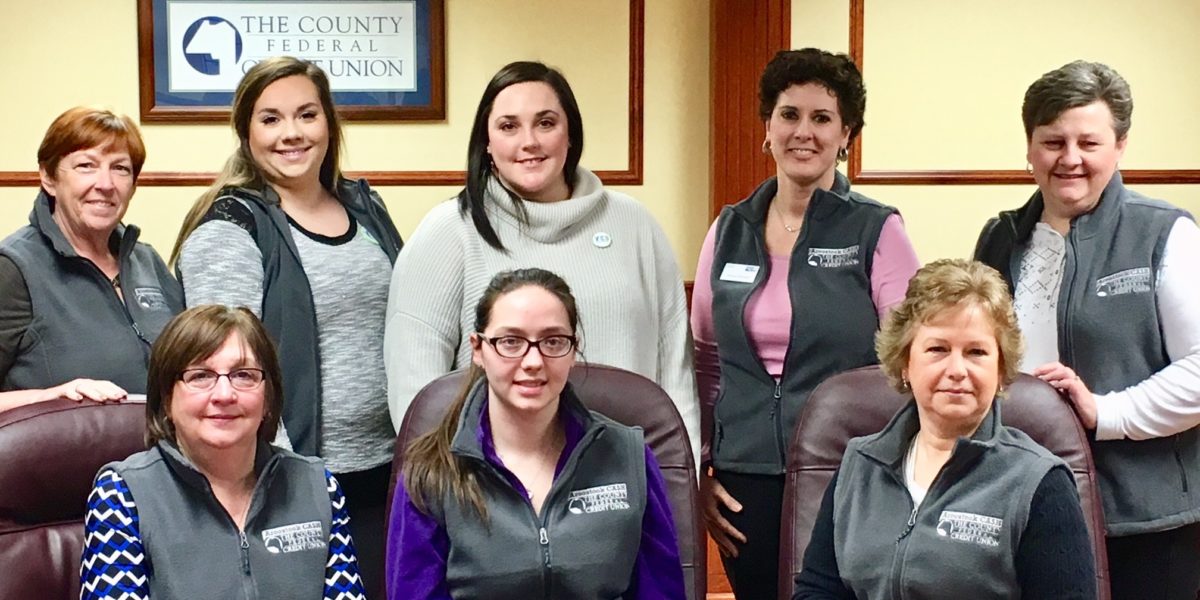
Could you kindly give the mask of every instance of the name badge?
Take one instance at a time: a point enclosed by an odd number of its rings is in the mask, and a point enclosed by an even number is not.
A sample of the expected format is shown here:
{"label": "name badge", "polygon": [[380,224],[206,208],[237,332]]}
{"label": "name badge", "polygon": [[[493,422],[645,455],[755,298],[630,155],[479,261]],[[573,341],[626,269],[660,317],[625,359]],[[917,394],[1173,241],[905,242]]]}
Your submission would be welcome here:
{"label": "name badge", "polygon": [[760,267],[756,265],[752,265],[732,263],[726,263],[723,268],[720,278],[721,281],[729,281],[743,283],[752,283],[755,279]]}

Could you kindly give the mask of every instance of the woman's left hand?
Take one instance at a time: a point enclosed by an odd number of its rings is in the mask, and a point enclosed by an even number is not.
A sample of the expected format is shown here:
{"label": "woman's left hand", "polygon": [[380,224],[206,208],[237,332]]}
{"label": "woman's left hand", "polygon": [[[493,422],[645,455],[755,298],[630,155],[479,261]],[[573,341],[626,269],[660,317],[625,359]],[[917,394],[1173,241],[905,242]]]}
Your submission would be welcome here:
{"label": "woman's left hand", "polygon": [[1052,362],[1037,367],[1032,374],[1051,385],[1072,402],[1081,421],[1087,429],[1095,429],[1097,424],[1097,408],[1094,396],[1079,376],[1070,368],[1059,362]]}

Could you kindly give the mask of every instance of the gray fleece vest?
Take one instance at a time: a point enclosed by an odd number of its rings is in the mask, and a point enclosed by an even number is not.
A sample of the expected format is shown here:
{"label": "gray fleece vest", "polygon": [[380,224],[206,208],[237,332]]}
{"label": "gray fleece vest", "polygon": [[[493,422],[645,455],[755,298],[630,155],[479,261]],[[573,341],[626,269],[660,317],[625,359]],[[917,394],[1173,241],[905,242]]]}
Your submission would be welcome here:
{"label": "gray fleece vest", "polygon": [[548,493],[541,515],[535,514],[531,503],[508,483],[504,476],[485,459],[477,435],[484,386],[478,386],[464,409],[452,451],[475,461],[488,511],[487,523],[482,522],[473,508],[461,506],[448,494],[434,514],[443,523],[451,543],[447,567],[447,583],[453,598],[499,600],[620,599],[630,583],[640,543],[647,493],[644,440],[641,429],[628,427],[586,410],[568,386],[561,395],[561,410],[570,410],[584,420],[586,431]]}
{"label": "gray fleece vest", "polygon": [[922,504],[915,509],[903,479],[903,460],[910,443],[919,428],[916,405],[912,401],[879,433],[851,440],[844,455],[834,490],[834,544],[840,576],[858,598],[989,599],[1014,598],[1017,585],[1015,559],[1036,489],[1051,468],[1067,468],[1062,461],[1017,430],[1002,426],[997,402],[971,439],[960,438],[948,462],[934,479]]}
{"label": "gray fleece vest", "polygon": [[11,259],[21,272],[29,292],[33,316],[22,341],[21,350],[0,386],[0,391],[45,388],[79,378],[107,379],[131,393],[145,393],[150,346],[169,320],[183,308],[182,290],[153,248],[137,242],[139,231],[136,226],[119,226],[115,232],[123,301],[106,277],[94,263],[78,255],[53,219],[49,197],[43,191],[35,202],[29,224],[0,243],[0,253]]}
{"label": "gray fleece vest", "polygon": [[[282,419],[294,451],[309,456],[317,455],[321,441],[321,409],[322,387],[319,348],[319,335],[311,289],[296,247],[286,215],[280,207],[278,196],[269,185],[259,191],[233,187],[221,193],[245,201],[255,218],[253,236],[262,254],[264,275],[261,315],[264,326],[277,345],[284,386],[284,407]],[[353,181],[342,179],[338,186],[339,199],[349,214],[376,239],[391,263],[395,262],[403,242],[379,196],[369,188],[365,180]],[[382,332],[363,332],[374,336]]]}
{"label": "gray fleece vest", "polygon": [[[1156,305],[1157,277],[1166,240],[1175,221],[1190,214],[1160,201],[1149,199],[1124,188],[1118,173],[1106,188],[1096,209],[1074,220],[1066,240],[1066,255],[1058,307],[1060,361],[1073,368],[1096,394],[1119,391],[1148,378],[1169,364]],[[1167,530],[1200,520],[1200,438],[1200,429],[1195,428],[1172,436],[1141,441],[1123,440],[1093,442],[1092,449],[1097,469],[1108,535],[1121,536]],[[1043,201],[1039,191],[1023,208],[1005,213],[986,226],[975,255],[1002,272],[1012,285],[1030,232],[1042,213]]]}
{"label": "gray fleece vest", "polygon": [[274,599],[283,600],[319,599],[323,597],[332,511],[322,462],[260,443],[255,459],[258,478],[242,533],[213,494],[206,478],[171,445],[162,441],[155,447],[110,466],[126,481],[137,508],[141,536],[148,563],[150,596],[155,599],[210,598],[258,600]]}
{"label": "gray fleece vest", "polygon": [[744,328],[745,307],[754,291],[767,281],[770,265],[763,232],[768,207],[778,188],[775,178],[767,180],[747,199],[723,210],[717,225],[711,276],[713,317],[721,371],[720,391],[714,408],[713,463],[717,469],[756,474],[782,474],[785,467],[785,455],[798,415],[812,390],[827,377],[845,370],[877,363],[873,337],[878,327],[877,312],[871,298],[871,263],[883,223],[895,210],[849,191],[849,182],[839,174],[831,191],[814,191],[799,236],[792,252],[787,282],[792,306],[791,332],[781,380],[777,384],[764,367]]}

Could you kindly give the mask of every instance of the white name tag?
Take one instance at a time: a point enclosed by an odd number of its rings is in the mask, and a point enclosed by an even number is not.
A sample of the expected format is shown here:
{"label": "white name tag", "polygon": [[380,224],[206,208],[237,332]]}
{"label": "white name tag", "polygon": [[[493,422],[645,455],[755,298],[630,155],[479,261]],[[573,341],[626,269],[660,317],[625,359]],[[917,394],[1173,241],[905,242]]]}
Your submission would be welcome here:
{"label": "white name tag", "polygon": [[752,283],[755,279],[760,267],[756,265],[752,265],[732,263],[725,263],[719,280],[743,283]]}

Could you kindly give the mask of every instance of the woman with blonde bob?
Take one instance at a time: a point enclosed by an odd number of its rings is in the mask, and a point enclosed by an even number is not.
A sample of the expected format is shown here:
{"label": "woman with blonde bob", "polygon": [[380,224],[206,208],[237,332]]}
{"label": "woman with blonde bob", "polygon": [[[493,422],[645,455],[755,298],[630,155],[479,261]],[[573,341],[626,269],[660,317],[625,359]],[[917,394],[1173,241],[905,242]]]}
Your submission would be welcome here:
{"label": "woman with blonde bob", "polygon": [[83,599],[152,598],[319,598],[364,599],[344,498],[338,483],[319,460],[272,447],[283,403],[281,375],[273,344],[259,320],[248,309],[211,305],[189,309],[169,323],[152,349],[148,380],[146,450],[101,468],[88,501],[81,573]]}
{"label": "woman with blonde bob", "polygon": [[875,342],[881,365],[895,389],[913,398],[880,433],[850,440],[839,469],[826,490],[793,598],[890,598],[898,588],[913,597],[956,599],[962,598],[1089,599],[1097,597],[1091,546],[1074,481],[1065,463],[1018,430],[1003,426],[997,396],[1017,377],[1023,343],[1006,284],[995,270],[974,261],[941,259],[920,269],[911,281],[904,301],[887,318]]}
{"label": "woman with blonde bob", "polygon": [[383,331],[391,268],[403,243],[378,195],[365,182],[343,179],[339,166],[343,135],[326,74],[310,62],[285,56],[260,61],[245,74],[237,89],[230,119],[240,144],[215,182],[193,207],[180,231],[173,259],[180,272],[188,306],[212,303],[247,307],[260,317],[278,346],[284,386],[283,440],[300,454],[322,457],[345,487],[349,510],[356,520],[364,575],[369,585],[381,587],[384,519],[394,437],[388,410],[383,355]]}

